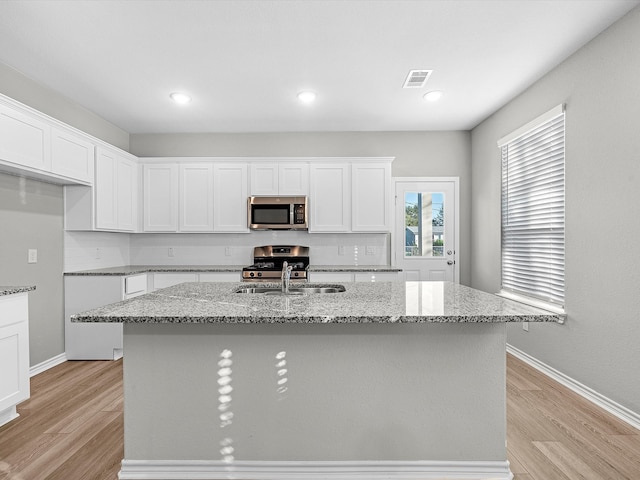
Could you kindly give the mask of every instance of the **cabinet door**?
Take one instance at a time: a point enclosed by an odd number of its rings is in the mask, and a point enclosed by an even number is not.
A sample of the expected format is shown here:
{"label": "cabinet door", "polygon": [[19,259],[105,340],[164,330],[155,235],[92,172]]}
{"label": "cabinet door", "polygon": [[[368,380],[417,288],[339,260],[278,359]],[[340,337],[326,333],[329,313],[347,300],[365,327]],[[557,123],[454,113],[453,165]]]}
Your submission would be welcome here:
{"label": "cabinet door", "polygon": [[258,164],[251,164],[250,175],[250,195],[254,196],[259,195],[279,195],[279,184],[278,163],[272,163],[264,164],[260,163]]}
{"label": "cabinet door", "polygon": [[132,231],[136,230],[137,208],[137,191],[136,187],[138,178],[137,171],[137,164],[133,161],[122,157],[118,158],[117,171],[117,182],[116,186],[117,190],[117,227],[119,230]]}
{"label": "cabinet door", "polygon": [[402,280],[401,272],[361,272],[355,274],[355,282],[381,282],[398,281]]}
{"label": "cabinet door", "polygon": [[213,166],[210,164],[188,164],[179,166],[179,227],[180,231],[209,232],[213,232]]}
{"label": "cabinet door", "polygon": [[350,193],[350,164],[321,164],[311,166],[310,183],[310,225],[309,230],[313,232],[345,232],[350,230],[350,214],[351,210]]}
{"label": "cabinet door", "polygon": [[353,273],[345,272],[309,272],[309,278],[310,282],[319,283],[337,283],[354,282],[354,277]]}
{"label": "cabinet door", "polygon": [[94,179],[94,168],[95,148],[94,144],[72,133],[56,128],[52,128],[51,149],[51,169],[53,173],[82,181],[88,183],[93,183]]}
{"label": "cabinet door", "polygon": [[[29,371],[28,307],[28,300],[27,293],[19,294],[0,297],[0,414],[28,398],[30,394]],[[0,417],[0,424],[4,423]],[[6,422],[12,418],[5,418]]]}
{"label": "cabinet door", "polygon": [[144,189],[144,231],[160,231],[173,232],[177,231],[178,223],[178,166],[174,164],[160,164],[158,165],[144,165],[143,169]]}
{"label": "cabinet door", "polygon": [[5,105],[0,105],[0,159],[24,166],[46,171],[51,171],[50,144],[50,135],[51,127],[46,123]]}
{"label": "cabinet door", "polygon": [[249,232],[247,220],[247,207],[248,189],[247,168],[247,164],[214,164],[214,231],[221,232]]}
{"label": "cabinet door", "polygon": [[100,148],[96,149],[95,176],[95,225],[97,229],[101,229],[114,230],[118,228],[117,191],[117,179],[118,157],[114,152]]}
{"label": "cabinet door", "polygon": [[278,170],[279,176],[279,195],[300,195],[305,196],[309,195],[309,168],[308,164],[300,163],[281,163]]}
{"label": "cabinet door", "polygon": [[352,164],[352,232],[389,232],[391,227],[390,217],[391,213],[391,195],[390,190],[391,168],[390,164],[380,163],[372,164]]}

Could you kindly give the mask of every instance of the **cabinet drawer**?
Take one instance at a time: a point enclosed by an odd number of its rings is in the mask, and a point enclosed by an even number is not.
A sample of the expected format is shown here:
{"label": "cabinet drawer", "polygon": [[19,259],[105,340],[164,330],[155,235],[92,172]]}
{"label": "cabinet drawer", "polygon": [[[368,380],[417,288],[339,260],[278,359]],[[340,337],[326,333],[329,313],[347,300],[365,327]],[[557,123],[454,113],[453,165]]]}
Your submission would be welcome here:
{"label": "cabinet drawer", "polygon": [[28,321],[28,306],[27,293],[17,294],[0,297],[0,328],[19,323],[26,322]]}
{"label": "cabinet drawer", "polygon": [[147,286],[147,274],[141,274],[137,275],[125,277],[125,294],[130,295],[136,293],[141,293],[146,292]]}

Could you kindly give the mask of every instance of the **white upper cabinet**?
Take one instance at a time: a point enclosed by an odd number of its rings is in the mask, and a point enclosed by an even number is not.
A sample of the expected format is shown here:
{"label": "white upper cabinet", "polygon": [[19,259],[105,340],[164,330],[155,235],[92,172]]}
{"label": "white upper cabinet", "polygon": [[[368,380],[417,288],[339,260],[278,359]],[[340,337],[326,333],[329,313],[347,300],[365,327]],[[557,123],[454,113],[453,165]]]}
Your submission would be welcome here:
{"label": "white upper cabinet", "polygon": [[247,163],[214,163],[214,232],[249,232],[247,218],[248,178],[248,172]]}
{"label": "white upper cabinet", "polygon": [[144,164],[143,169],[143,179],[144,183],[143,190],[144,219],[143,226],[144,231],[157,232],[175,232],[178,228],[178,189],[178,164]]}
{"label": "white upper cabinet", "polygon": [[118,226],[117,193],[117,157],[115,153],[105,149],[98,148],[96,153],[95,176],[95,200],[96,218],[95,227],[99,229],[116,230]]}
{"label": "white upper cabinet", "polygon": [[181,164],[179,167],[179,230],[187,232],[209,232],[213,231],[213,220],[214,216],[213,209],[213,165],[209,163],[204,163],[200,164]]}
{"label": "white upper cabinet", "polygon": [[51,133],[51,169],[53,173],[81,181],[89,184],[93,183],[94,177],[94,169],[95,145],[87,139],[68,131],[53,127]]}
{"label": "white upper cabinet", "polygon": [[279,195],[279,180],[278,163],[255,163],[250,166],[250,196],[265,195]]}
{"label": "white upper cabinet", "polygon": [[250,193],[252,196],[263,195],[298,195],[307,196],[309,192],[309,165],[305,163],[289,162],[283,162],[279,163],[252,163],[250,167]]}
{"label": "white upper cabinet", "polygon": [[347,232],[351,230],[351,185],[350,178],[351,164],[346,162],[333,164],[310,164],[310,214],[309,219],[310,223],[309,232]]}
{"label": "white upper cabinet", "polygon": [[352,168],[352,180],[351,184],[352,202],[352,232],[388,232],[391,228],[391,163],[379,163],[353,163]]}
{"label": "white upper cabinet", "polygon": [[281,163],[278,170],[279,180],[279,195],[294,195],[307,196],[309,193],[309,165],[305,163]]}
{"label": "white upper cabinet", "polygon": [[97,147],[96,152],[95,175],[95,228],[102,230],[131,231],[135,230],[137,215],[137,164],[132,158],[128,158],[124,153],[102,147]]}
{"label": "white upper cabinet", "polygon": [[25,167],[46,171],[51,171],[50,141],[51,126],[41,119],[0,103],[0,159]]}

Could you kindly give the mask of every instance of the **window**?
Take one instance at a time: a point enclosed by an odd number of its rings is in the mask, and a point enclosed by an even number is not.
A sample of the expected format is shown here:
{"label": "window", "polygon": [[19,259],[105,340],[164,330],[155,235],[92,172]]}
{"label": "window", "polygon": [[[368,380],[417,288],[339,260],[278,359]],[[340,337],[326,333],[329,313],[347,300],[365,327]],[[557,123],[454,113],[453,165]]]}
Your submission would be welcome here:
{"label": "window", "polygon": [[559,307],[564,307],[565,167],[564,140],[565,134],[564,107],[562,104],[497,142],[502,154],[502,289],[507,292],[551,303]]}

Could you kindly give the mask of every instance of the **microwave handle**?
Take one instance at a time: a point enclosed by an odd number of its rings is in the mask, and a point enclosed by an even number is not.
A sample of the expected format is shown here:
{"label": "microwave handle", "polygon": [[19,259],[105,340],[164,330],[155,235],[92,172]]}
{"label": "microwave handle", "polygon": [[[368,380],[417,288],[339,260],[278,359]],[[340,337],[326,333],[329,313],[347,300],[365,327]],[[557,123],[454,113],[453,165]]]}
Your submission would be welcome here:
{"label": "microwave handle", "polygon": [[290,218],[289,223],[290,225],[294,225],[294,218],[295,204],[291,203],[290,206]]}

